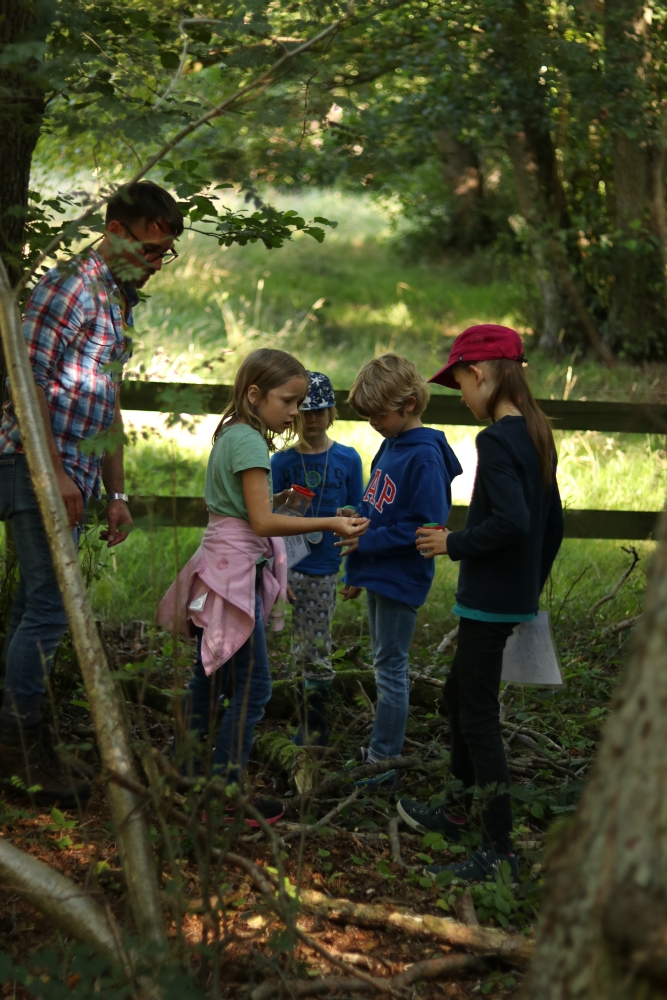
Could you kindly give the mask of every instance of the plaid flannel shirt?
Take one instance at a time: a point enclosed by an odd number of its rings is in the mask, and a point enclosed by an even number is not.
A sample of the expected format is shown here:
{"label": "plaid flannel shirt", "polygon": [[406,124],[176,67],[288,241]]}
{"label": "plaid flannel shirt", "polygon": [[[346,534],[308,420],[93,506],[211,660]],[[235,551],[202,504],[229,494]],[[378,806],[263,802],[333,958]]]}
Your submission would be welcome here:
{"label": "plaid flannel shirt", "polygon": [[[44,389],[50,413],[54,440],[65,470],[81,490],[86,500],[92,495],[99,498],[103,455],[83,454],[79,449],[79,443],[109,428],[113,421],[118,388],[122,377],[122,366],[129,357],[129,340],[126,334],[126,325],[132,325],[131,310],[124,323],[121,292],[103,259],[94,250],[76,261],[76,270],[53,268],[40,279],[30,294],[24,319],[24,330],[35,382]],[[0,456],[22,451],[18,423],[10,396],[3,409],[0,431]]]}

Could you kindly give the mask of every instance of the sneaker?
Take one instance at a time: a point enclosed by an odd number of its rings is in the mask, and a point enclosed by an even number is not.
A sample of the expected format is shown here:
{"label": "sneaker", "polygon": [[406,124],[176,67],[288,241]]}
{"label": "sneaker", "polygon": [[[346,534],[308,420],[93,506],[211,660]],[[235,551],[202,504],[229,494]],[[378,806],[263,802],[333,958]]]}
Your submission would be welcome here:
{"label": "sneaker", "polygon": [[[382,786],[382,791],[388,794],[400,791],[403,786],[404,780],[402,776],[398,776],[396,769],[392,769],[372,777],[360,779],[346,786],[344,791],[349,793],[356,787],[371,790]],[[344,766],[346,770],[362,765],[373,763],[368,756],[368,749],[364,747],[359,747],[353,758],[349,759]]]}
{"label": "sneaker", "polygon": [[[251,804],[263,817],[267,824],[272,825],[284,816],[286,809],[285,804],[280,800],[271,796],[261,794],[256,796],[251,800]],[[260,829],[260,824],[258,820],[250,816],[246,816],[245,821],[250,828],[256,829]],[[230,822],[235,815],[235,806],[231,803],[226,806],[226,809]]]}
{"label": "sneaker", "polygon": [[[44,724],[21,732],[0,728],[0,782],[18,794],[31,799],[38,805],[51,805],[58,804],[64,807],[75,807],[90,797],[92,790],[90,783],[73,764],[63,761],[55,749],[48,727]],[[38,786],[34,793],[27,790]]]}
{"label": "sneaker", "polygon": [[516,854],[498,854],[489,846],[483,845],[477,850],[470,853],[468,860],[443,866],[437,865],[428,865],[423,872],[435,881],[443,873],[450,873],[451,877],[466,881],[478,881],[493,880],[505,862],[509,863],[510,873],[510,882],[518,882],[519,873],[518,868],[518,859]]}
{"label": "sneaker", "polygon": [[394,769],[374,776],[358,780],[353,783],[354,787],[372,790],[377,788],[381,788],[382,792],[388,794],[400,791],[403,788],[404,780],[402,776],[398,776],[398,772]]}
{"label": "sneaker", "polygon": [[469,821],[457,822],[448,816],[444,808],[440,806],[433,808],[410,798],[400,798],[397,803],[397,811],[405,823],[413,829],[421,833],[435,832],[441,834],[445,840],[451,843],[457,843],[460,839],[462,833],[470,829]]}

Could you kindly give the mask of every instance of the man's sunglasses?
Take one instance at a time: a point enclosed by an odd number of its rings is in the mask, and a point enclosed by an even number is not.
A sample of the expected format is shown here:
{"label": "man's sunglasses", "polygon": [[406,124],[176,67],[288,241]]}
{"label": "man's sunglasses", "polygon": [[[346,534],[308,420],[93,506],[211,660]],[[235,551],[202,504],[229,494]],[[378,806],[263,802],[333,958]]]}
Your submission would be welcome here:
{"label": "man's sunglasses", "polygon": [[151,245],[146,246],[131,230],[126,224],[122,224],[124,228],[135,241],[141,244],[141,251],[142,255],[147,262],[152,263],[158,260],[162,261],[164,266],[178,258],[178,253],[172,249],[161,251],[157,249],[151,249]]}

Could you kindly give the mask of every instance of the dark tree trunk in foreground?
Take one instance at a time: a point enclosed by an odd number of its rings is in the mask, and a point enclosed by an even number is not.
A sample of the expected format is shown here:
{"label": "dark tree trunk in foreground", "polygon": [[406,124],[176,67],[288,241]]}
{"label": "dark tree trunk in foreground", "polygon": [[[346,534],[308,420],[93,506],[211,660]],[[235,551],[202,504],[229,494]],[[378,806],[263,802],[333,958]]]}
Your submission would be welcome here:
{"label": "dark tree trunk in foreground", "polygon": [[667,284],[665,274],[665,240],[666,236],[664,171],[665,153],[661,122],[650,109],[652,64],[647,35],[650,29],[644,15],[644,0],[607,0],[605,7],[605,24],[607,71],[607,88],[609,92],[616,222],[614,281],[609,322],[610,338],[613,343],[623,343],[631,356],[643,358],[658,358],[667,356]]}
{"label": "dark tree trunk in foreground", "polygon": [[552,846],[549,861],[550,871],[533,961],[518,997],[524,1000],[656,1000],[667,996],[667,746],[667,516],[663,515],[660,546],[651,571],[644,615],[634,649],[612,705],[612,715],[606,725],[594,769],[575,818]]}
{"label": "dark tree trunk in foreground", "polygon": [[[11,282],[15,284],[22,270],[19,260],[23,244],[24,224],[24,213],[28,203],[31,161],[39,135],[45,108],[45,94],[34,76],[38,66],[36,60],[27,59],[24,53],[0,72],[0,255],[5,262]],[[0,54],[10,45],[22,41],[45,38],[47,27],[47,13],[40,0],[2,0],[0,7]]]}

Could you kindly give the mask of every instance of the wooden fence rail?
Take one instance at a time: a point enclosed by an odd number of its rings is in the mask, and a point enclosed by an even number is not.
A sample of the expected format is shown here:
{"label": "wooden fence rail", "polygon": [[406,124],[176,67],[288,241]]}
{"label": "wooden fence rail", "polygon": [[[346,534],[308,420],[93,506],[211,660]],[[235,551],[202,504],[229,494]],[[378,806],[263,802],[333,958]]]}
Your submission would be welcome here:
{"label": "wooden fence rail", "polygon": [[[537,401],[546,414],[551,417],[557,430],[589,430],[607,432],[642,433],[667,433],[667,405],[660,404],[549,400],[542,399]],[[123,408],[149,411],[180,412],[198,415],[221,412],[229,398],[230,386],[222,384],[206,384],[128,380],[123,382],[121,397]],[[432,395],[423,418],[426,423],[449,425],[480,425],[472,413],[462,404],[461,397],[457,395]],[[336,390],[336,403],[340,418],[346,420],[363,420],[346,402],[348,390]]]}
{"label": "wooden fence rail", "polygon": [[[539,404],[558,430],[588,430],[616,433],[667,433],[667,405],[653,404],[550,400],[541,399]],[[123,382],[121,401],[124,409],[165,412],[181,412],[195,415],[219,413],[227,403],[232,388],[228,385],[127,380]],[[565,536],[571,538],[642,540],[654,537],[659,511],[567,510],[565,514]],[[208,518],[200,497],[140,497],[131,497],[133,516],[138,527],[205,527]],[[423,416],[424,422],[442,425],[480,425],[458,395],[433,395]],[[346,420],[363,419],[346,403],[348,390],[336,390],[336,403],[340,418]],[[448,525],[456,531],[464,526],[467,506],[453,506]],[[92,505],[91,510],[101,510],[100,506]]]}
{"label": "wooden fence rail", "polygon": [[[642,540],[655,537],[659,511],[649,512],[569,509],[565,511],[565,536],[569,538]],[[131,496],[130,502],[133,518],[138,528],[147,529],[167,527],[206,527],[208,516],[201,497]],[[453,530],[460,530],[464,525],[468,507],[456,504],[451,510],[448,526]],[[88,509],[91,514],[95,513],[101,517],[105,506],[102,502],[91,502]]]}

